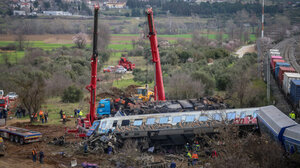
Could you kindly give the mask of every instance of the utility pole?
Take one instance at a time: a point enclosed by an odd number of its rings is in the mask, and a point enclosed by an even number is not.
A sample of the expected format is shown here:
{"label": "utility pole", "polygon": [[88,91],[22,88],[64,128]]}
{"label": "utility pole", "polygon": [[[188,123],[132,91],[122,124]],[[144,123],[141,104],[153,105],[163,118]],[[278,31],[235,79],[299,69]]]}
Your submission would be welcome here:
{"label": "utility pole", "polygon": [[264,38],[264,0],[263,0],[262,5],[262,25],[261,38]]}
{"label": "utility pole", "polygon": [[267,58],[267,99],[269,105],[270,103],[270,52],[269,54],[268,49],[266,54]]}

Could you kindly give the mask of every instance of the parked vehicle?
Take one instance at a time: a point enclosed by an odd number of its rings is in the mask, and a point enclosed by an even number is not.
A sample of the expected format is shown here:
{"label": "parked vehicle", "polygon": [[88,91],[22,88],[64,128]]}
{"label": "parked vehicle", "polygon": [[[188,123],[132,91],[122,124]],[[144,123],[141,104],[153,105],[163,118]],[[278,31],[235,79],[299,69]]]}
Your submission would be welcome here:
{"label": "parked vehicle", "polygon": [[10,98],[6,97],[1,96],[0,99],[0,108],[3,108],[7,110],[9,109],[9,99]]}
{"label": "parked vehicle", "polygon": [[4,138],[0,137],[0,156],[4,156],[5,154],[5,148],[4,144],[3,139]]}
{"label": "parked vehicle", "polygon": [[109,66],[103,69],[104,74],[105,73],[107,73],[108,71],[108,73],[116,71],[115,70],[115,66]]}
{"label": "parked vehicle", "polygon": [[22,145],[26,143],[29,143],[41,141],[42,135],[40,132],[33,131],[21,128],[10,126],[3,126],[5,127],[0,127],[0,136],[4,138],[8,139],[12,142],[20,143]]}
{"label": "parked vehicle", "polygon": [[2,90],[0,90],[0,97],[4,96],[4,91]]}
{"label": "parked vehicle", "polygon": [[7,95],[7,96],[9,99],[10,100],[14,100],[18,98],[18,95],[14,92],[9,92]]}
{"label": "parked vehicle", "polygon": [[126,70],[131,71],[134,69],[135,69],[135,64],[134,64],[126,59],[125,57],[121,57],[119,61],[119,64],[117,64],[123,66]]}
{"label": "parked vehicle", "polygon": [[127,72],[126,68],[125,68],[121,66],[114,72],[118,73],[122,73],[123,74]]}

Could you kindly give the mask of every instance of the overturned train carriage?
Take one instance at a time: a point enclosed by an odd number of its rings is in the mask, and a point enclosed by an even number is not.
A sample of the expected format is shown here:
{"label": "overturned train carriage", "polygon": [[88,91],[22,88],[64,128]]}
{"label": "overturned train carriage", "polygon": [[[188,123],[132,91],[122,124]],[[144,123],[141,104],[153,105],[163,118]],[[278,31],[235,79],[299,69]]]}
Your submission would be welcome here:
{"label": "overturned train carriage", "polygon": [[221,125],[228,124],[234,124],[245,127],[256,127],[256,114],[259,108],[248,108],[244,109],[227,109],[221,110],[199,111],[172,113],[149,114],[143,115],[137,115],[116,117],[106,118],[95,122],[91,130],[98,134],[104,134],[111,131],[123,138],[140,138],[147,137],[154,141],[156,140],[166,144],[182,144],[189,138],[202,133],[216,133]]}

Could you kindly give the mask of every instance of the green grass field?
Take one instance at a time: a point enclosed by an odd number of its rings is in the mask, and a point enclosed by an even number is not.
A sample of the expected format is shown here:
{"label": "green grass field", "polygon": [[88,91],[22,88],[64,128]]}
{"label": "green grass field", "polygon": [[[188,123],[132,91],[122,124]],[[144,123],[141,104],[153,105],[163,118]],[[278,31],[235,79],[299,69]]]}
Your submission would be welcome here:
{"label": "green grass field", "polygon": [[133,48],[132,44],[109,44],[108,47],[109,49],[116,50],[132,50]]}
{"label": "green grass field", "polygon": [[[25,45],[29,46],[27,47],[41,48],[45,50],[49,50],[62,47],[64,46],[67,47],[71,47],[75,45],[73,44],[60,44],[46,43],[42,41],[30,41],[29,43],[25,42]],[[4,47],[10,44],[15,44],[15,42],[13,41],[0,41],[0,47]]]}
{"label": "green grass field", "polygon": [[0,64],[4,63],[5,61],[5,54],[8,58],[8,62],[12,63],[13,64],[17,63],[19,61],[24,57],[25,53],[24,51],[14,51],[12,52],[0,52]]}

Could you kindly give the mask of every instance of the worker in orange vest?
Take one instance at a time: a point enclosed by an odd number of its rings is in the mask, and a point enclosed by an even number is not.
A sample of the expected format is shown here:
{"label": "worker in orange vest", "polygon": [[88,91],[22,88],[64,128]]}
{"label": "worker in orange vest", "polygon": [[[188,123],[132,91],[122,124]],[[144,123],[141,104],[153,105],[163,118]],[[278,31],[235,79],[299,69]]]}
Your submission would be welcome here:
{"label": "worker in orange vest", "polygon": [[39,113],[40,118],[40,122],[41,120],[43,124],[44,123],[44,119],[43,118],[44,113],[41,109]]}
{"label": "worker in orange vest", "polygon": [[34,147],[32,151],[33,162],[36,162],[37,154],[36,150],[35,149]]}
{"label": "worker in orange vest", "polygon": [[65,124],[66,120],[66,114],[64,112],[63,117],[63,124]]}
{"label": "worker in orange vest", "polygon": [[193,161],[192,159],[192,165],[196,165],[197,162],[199,158],[198,159],[198,154],[197,153],[193,153],[192,156]]}

